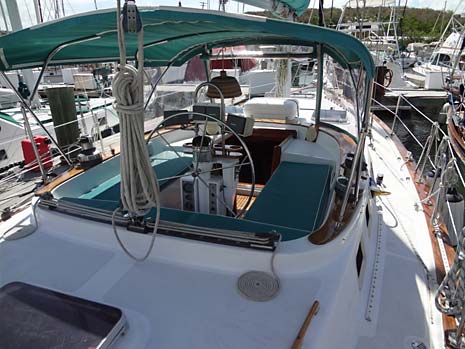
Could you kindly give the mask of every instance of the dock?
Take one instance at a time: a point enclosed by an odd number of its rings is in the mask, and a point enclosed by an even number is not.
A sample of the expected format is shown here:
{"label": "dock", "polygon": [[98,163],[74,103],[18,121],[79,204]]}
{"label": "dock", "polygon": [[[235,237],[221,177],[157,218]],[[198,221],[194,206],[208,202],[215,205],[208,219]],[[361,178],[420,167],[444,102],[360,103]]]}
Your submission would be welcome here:
{"label": "dock", "polygon": [[413,98],[437,99],[444,99],[448,96],[446,91],[435,90],[415,89],[391,89],[390,91],[386,91],[385,98],[398,98],[399,95],[402,95],[408,99]]}

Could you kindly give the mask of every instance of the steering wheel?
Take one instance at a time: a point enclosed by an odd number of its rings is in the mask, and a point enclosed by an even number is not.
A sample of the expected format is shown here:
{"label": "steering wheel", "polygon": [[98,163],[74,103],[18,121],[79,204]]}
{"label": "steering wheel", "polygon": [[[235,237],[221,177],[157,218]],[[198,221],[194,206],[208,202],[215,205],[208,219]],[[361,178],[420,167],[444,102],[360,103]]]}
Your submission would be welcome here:
{"label": "steering wheel", "polygon": [[[244,166],[249,166],[252,175],[250,189],[248,193],[247,200],[243,208],[237,213],[228,205],[222,197],[217,198],[225,207],[233,217],[238,218],[243,215],[251,204],[254,193],[256,180],[255,175],[254,163],[249,149],[246,144],[236,132],[224,122],[216,118],[206,114],[195,112],[180,112],[166,118],[151,131],[146,142],[148,144],[154,135],[161,138],[163,141],[179,158],[184,160],[189,169],[186,173],[176,176],[158,179],[159,182],[165,180],[179,179],[183,177],[192,176],[194,181],[198,180],[208,188],[208,183],[202,178],[201,174],[214,172],[219,170],[214,168],[207,171],[203,171],[199,168],[200,156],[192,158],[197,161],[191,163],[187,161],[181,155],[170,143],[164,136],[161,130],[167,128],[164,125],[167,121],[186,114],[204,118],[204,120],[196,120],[196,122],[204,122],[200,144],[204,144],[204,139],[206,135],[207,126],[210,121],[218,124],[221,130],[221,140],[223,141],[227,132],[233,135],[239,142],[242,148],[245,153],[245,157],[237,164],[226,167],[222,167],[222,170],[229,169],[234,169],[238,175]],[[224,151],[223,145],[219,147],[215,145],[214,150]]]}

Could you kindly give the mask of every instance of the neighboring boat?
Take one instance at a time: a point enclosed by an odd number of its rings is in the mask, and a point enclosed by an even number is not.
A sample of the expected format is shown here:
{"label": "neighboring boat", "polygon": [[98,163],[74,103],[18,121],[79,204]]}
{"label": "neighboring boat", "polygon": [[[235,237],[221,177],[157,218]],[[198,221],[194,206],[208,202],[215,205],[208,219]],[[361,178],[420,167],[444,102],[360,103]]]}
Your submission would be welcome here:
{"label": "neighboring boat", "polygon": [[[130,153],[130,115],[122,125],[122,152],[87,170],[72,169],[39,191],[31,206],[1,225],[0,254],[0,347],[137,348],[444,348],[444,328],[442,318],[434,306],[435,269],[442,263],[436,253],[436,240],[421,208],[405,149],[389,136],[390,130],[370,114],[375,67],[370,53],[357,38],[330,29],[258,17],[174,7],[141,8],[140,14],[144,30],[140,35],[146,65],[180,66],[196,55],[208,61],[213,48],[250,44],[291,45],[309,47],[309,58],[316,59],[318,83],[314,94],[299,92],[289,98],[253,98],[225,115],[223,105],[196,102],[202,86],[208,87],[207,97],[234,97],[241,93],[233,78],[226,76],[198,85],[192,110],[166,110],[163,121],[146,136],[148,153]],[[72,62],[79,63],[120,60],[115,9],[91,12],[34,27],[0,38],[2,53],[0,71]],[[137,191],[136,182],[126,182],[128,172],[148,160],[158,178],[158,206],[136,214],[119,209],[121,201],[132,197],[122,182]],[[138,35],[126,34],[124,54],[132,59],[138,55]],[[141,112],[141,101],[134,108],[121,108],[119,112]],[[147,204],[133,197],[136,206]]]}
{"label": "neighboring boat", "polygon": [[414,51],[400,51],[400,56],[398,55],[393,55],[392,58],[394,62],[400,65],[403,70],[414,66],[417,62],[417,57]]}
{"label": "neighboring boat", "polygon": [[[96,98],[89,101],[76,101],[77,123],[81,133],[91,135],[98,139],[100,133],[104,138],[113,134],[119,132],[119,120],[117,115],[112,106],[113,98]],[[1,109],[0,116],[0,169],[5,169],[14,164],[22,163],[24,159],[21,141],[27,138],[22,112],[20,108]],[[41,108],[34,110],[43,127],[39,126],[38,122],[34,121],[28,112],[31,125],[32,133],[36,136],[48,136],[43,128],[44,126],[50,134],[55,137],[55,129],[63,126],[53,124],[52,116],[49,107],[46,105]]]}
{"label": "neighboring boat", "polygon": [[377,66],[384,65],[387,61],[391,61],[397,64],[403,69],[408,68],[416,62],[416,55],[412,52],[402,51],[399,44],[398,27],[398,20],[397,9],[401,6],[401,2],[397,3],[393,0],[366,0],[362,1],[356,0],[356,4],[362,14],[364,13],[366,7],[371,8],[377,8],[379,12],[378,19],[380,18],[381,9],[385,9],[389,11],[389,18],[385,21],[369,21],[362,18],[346,21],[346,9],[354,5],[353,0],[349,0],[343,7],[336,29],[355,36],[365,44],[372,54],[375,62]]}
{"label": "neighboring boat", "polygon": [[464,43],[463,26],[459,19],[459,15],[453,14],[442,35],[441,39],[432,53],[428,62],[418,62],[413,68],[411,72],[405,73],[405,77],[417,86],[431,90],[441,90],[450,85],[458,85],[463,82],[465,68],[464,64],[465,58],[465,54],[463,54]]}

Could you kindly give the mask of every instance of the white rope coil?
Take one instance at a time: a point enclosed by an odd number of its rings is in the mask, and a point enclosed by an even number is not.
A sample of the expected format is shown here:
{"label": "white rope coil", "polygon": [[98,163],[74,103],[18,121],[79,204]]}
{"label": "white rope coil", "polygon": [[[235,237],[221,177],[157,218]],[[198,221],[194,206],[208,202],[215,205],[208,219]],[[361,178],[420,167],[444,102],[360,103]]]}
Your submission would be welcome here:
{"label": "white rope coil", "polygon": [[139,85],[142,85],[141,76],[135,68],[130,66],[125,66],[117,75],[114,80],[114,94],[116,102],[115,107],[118,113],[120,121],[120,139],[121,201],[124,208],[131,214],[139,216],[144,215],[148,209],[155,207],[159,201],[159,188],[155,173],[150,163],[148,151],[144,136],[143,93]]}
{"label": "white rope coil", "polygon": [[[144,73],[143,66],[144,62],[143,49],[143,28],[138,34],[138,68],[126,64],[126,56],[125,39],[120,16],[120,1],[118,0],[118,37],[120,53],[120,69],[113,81],[112,86],[115,99],[114,107],[118,114],[120,122],[120,159],[121,181],[121,199],[122,207],[131,217],[142,217],[152,208],[159,207],[160,197],[158,181],[150,161],[147,145],[144,138],[144,98],[143,89]],[[118,208],[113,215],[113,228],[118,242],[127,255],[138,261],[144,261],[149,255],[153,246],[160,217],[160,210],[157,209],[152,240],[146,254],[141,258],[135,256],[129,252],[122,242],[116,230],[114,219],[116,212],[122,209]]]}

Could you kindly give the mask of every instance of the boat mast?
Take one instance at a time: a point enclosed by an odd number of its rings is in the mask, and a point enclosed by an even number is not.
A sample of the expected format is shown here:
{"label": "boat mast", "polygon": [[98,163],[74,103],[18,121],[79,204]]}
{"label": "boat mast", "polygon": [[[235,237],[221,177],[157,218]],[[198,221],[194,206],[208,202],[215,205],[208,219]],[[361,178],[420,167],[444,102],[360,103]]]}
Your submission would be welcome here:
{"label": "boat mast", "polygon": [[6,0],[5,2],[6,4],[8,16],[11,26],[11,30],[14,32],[22,29],[22,24],[20,16],[18,7],[17,2],[16,0]]}
{"label": "boat mast", "polygon": [[4,2],[0,1],[0,10],[2,14],[3,19],[5,26],[5,31],[8,32],[9,30],[9,28],[6,15],[5,12],[4,5],[3,7],[3,3]]}
{"label": "boat mast", "polygon": [[[22,23],[18,7],[16,0],[5,0],[6,4],[8,13],[8,17],[10,21],[13,33],[14,32],[22,29]],[[26,84],[32,91],[31,87],[35,86],[35,79],[33,73],[31,69],[23,69],[22,72]],[[37,92],[30,99],[33,106],[36,105],[40,105],[40,103]]]}
{"label": "boat mast", "polygon": [[37,23],[43,23],[43,17],[41,5],[40,0],[34,0],[34,4],[36,16]]}

